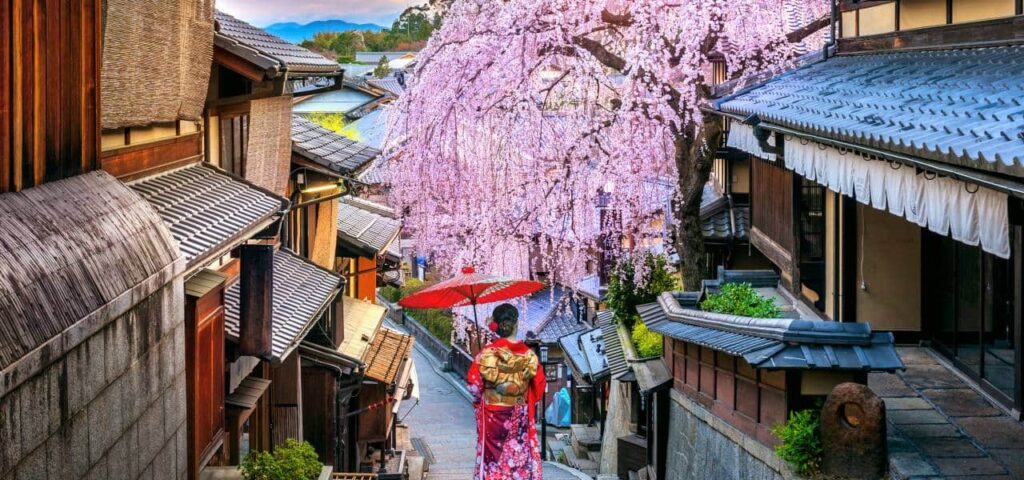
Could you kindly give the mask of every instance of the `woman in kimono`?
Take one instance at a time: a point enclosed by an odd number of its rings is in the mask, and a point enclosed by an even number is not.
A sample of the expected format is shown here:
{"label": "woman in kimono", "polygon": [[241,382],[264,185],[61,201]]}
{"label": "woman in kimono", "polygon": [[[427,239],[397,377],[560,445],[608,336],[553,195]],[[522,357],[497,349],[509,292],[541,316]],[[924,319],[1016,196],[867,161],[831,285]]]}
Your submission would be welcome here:
{"label": "woman in kimono", "polygon": [[503,304],[495,309],[490,327],[500,338],[481,349],[467,375],[468,389],[473,397],[476,414],[478,435],[475,480],[542,480],[542,467],[534,420],[536,403],[544,393],[545,382],[543,370],[535,353],[523,343],[515,340],[518,323],[518,310],[511,305]]}

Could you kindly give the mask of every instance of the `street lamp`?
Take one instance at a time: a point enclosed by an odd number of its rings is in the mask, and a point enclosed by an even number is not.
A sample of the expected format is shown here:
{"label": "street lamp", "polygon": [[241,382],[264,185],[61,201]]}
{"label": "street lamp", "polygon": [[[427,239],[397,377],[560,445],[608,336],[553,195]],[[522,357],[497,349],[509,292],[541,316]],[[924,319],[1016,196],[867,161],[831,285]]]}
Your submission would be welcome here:
{"label": "street lamp", "polygon": [[[542,395],[541,424],[541,453],[543,462],[547,460],[546,439],[546,398],[548,391],[548,386],[551,380],[546,378],[545,379],[544,391]],[[546,366],[548,361],[548,346],[542,342],[539,346],[539,355],[541,364],[541,368],[546,370]]]}

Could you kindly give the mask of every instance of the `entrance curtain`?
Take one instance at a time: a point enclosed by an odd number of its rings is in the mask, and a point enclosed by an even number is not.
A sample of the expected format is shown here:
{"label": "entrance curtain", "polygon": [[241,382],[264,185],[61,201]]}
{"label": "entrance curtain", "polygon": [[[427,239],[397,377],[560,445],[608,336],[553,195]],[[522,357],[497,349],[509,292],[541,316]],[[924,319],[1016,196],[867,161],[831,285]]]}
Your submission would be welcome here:
{"label": "entrance curtain", "polygon": [[941,235],[949,235],[957,241],[973,246],[980,245],[985,251],[1002,258],[1010,257],[1008,206],[1008,196],[1004,193],[948,177],[926,175],[909,166],[865,157],[861,154],[787,136],[784,149],[785,167],[810,180],[818,182],[831,190],[856,199],[862,203],[898,216]]}

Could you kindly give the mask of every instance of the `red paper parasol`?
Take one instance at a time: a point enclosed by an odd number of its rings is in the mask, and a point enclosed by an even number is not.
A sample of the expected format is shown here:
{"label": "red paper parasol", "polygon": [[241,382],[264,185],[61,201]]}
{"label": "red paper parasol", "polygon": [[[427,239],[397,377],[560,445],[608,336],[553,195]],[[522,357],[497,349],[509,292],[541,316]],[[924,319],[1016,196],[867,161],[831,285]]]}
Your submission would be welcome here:
{"label": "red paper parasol", "polygon": [[[532,294],[542,289],[545,285],[539,282],[487,275],[475,272],[474,267],[464,267],[461,275],[437,284],[400,300],[399,305],[406,308],[450,308],[470,305],[474,306],[474,322],[479,326],[476,316],[476,305],[497,302]],[[481,335],[477,335],[478,343]]]}

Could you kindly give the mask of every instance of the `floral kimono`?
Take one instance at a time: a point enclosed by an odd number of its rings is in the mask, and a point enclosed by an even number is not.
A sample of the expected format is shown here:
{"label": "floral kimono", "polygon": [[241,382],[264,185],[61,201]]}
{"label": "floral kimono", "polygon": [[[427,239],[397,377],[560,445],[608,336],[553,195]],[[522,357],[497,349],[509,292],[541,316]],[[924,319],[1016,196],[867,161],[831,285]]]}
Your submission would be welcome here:
{"label": "floral kimono", "polygon": [[485,347],[478,355],[467,375],[468,388],[473,397],[476,411],[478,437],[476,457],[475,480],[542,480],[542,468],[534,420],[535,406],[544,393],[545,381],[543,371],[535,354],[523,343],[500,339]]}

